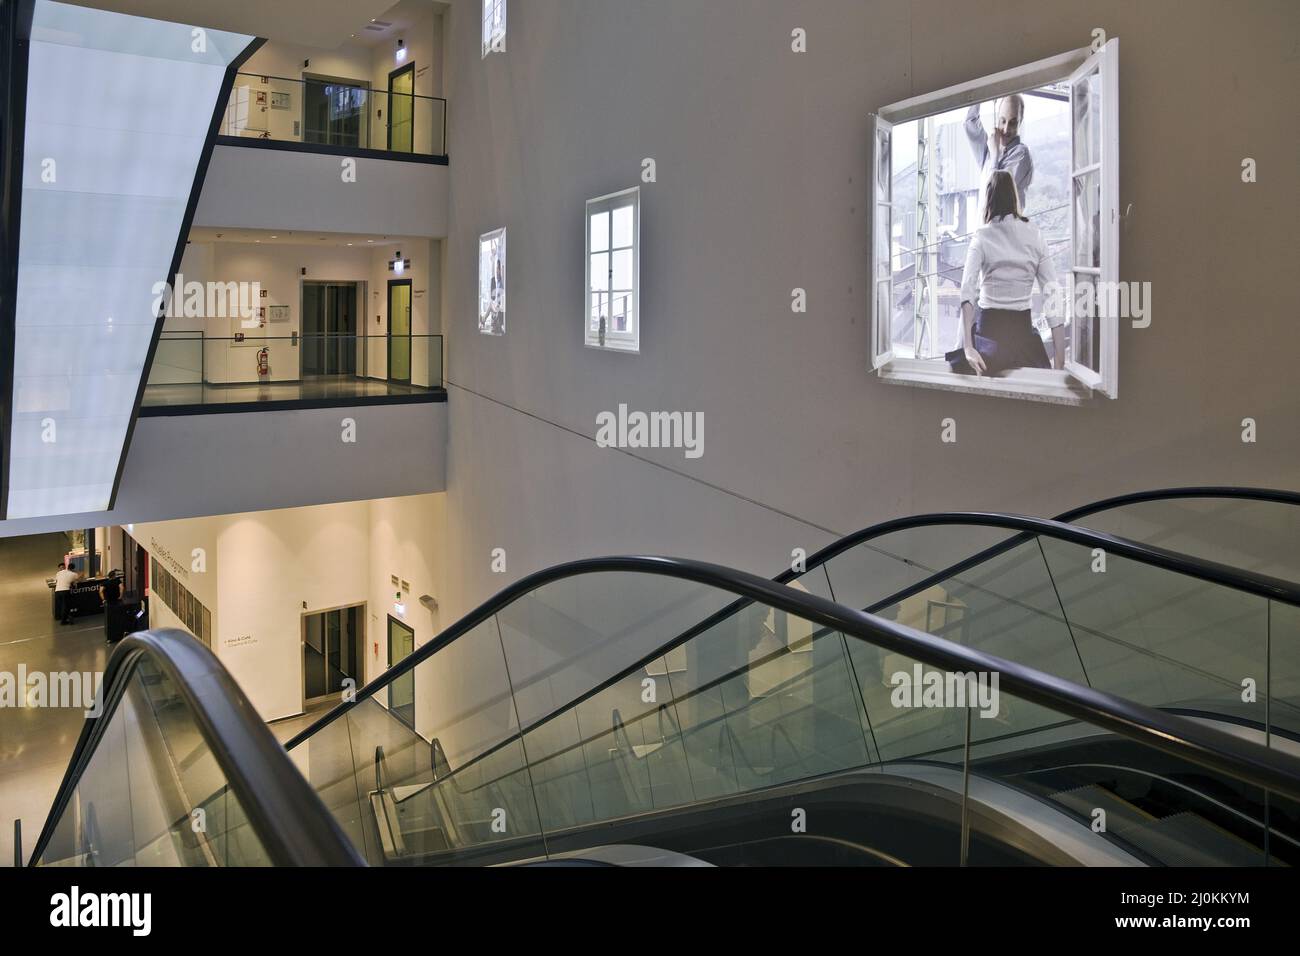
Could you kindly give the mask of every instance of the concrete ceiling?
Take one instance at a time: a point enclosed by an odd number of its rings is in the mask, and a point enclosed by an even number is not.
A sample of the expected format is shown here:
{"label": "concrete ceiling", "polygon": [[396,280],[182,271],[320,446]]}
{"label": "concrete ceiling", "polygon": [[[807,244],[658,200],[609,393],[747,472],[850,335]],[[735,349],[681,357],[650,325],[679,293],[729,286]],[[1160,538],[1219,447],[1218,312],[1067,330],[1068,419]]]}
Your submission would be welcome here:
{"label": "concrete ceiling", "polygon": [[[395,19],[383,15],[395,7],[393,0],[225,0],[74,0],[78,5],[258,36],[266,39],[331,50],[361,31],[373,19]],[[409,0],[397,6],[409,7]],[[421,0],[433,6],[433,0]]]}

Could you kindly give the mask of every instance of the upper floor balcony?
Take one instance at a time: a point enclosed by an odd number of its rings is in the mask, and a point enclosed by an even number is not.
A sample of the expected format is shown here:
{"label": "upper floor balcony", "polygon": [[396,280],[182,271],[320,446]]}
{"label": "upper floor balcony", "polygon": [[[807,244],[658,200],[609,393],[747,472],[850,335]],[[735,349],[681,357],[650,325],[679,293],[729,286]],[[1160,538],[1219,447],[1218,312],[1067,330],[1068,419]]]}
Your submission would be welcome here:
{"label": "upper floor balcony", "polygon": [[447,164],[446,126],[447,102],[444,98],[414,94],[415,63],[391,71],[386,88],[378,89],[352,81],[305,75],[302,79],[242,72],[236,76],[217,142],[224,145],[259,146],[275,149]]}

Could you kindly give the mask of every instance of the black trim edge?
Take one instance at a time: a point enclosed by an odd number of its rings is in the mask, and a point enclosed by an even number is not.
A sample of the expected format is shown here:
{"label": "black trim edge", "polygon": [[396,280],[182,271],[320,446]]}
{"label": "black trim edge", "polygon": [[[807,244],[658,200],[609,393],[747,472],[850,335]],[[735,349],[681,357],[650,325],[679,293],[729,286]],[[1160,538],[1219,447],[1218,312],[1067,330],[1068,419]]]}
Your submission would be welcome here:
{"label": "black trim edge", "polygon": [[297,399],[281,401],[274,400],[226,403],[222,404],[142,405],[138,417],[147,418],[221,414],[237,414],[312,409],[418,404],[439,404],[448,402],[446,389],[438,388],[424,393],[408,395],[380,396],[363,396],[348,398]]}
{"label": "black trim edge", "polygon": [[241,147],[281,151],[373,159],[406,163],[449,166],[448,154],[434,155],[394,152],[382,149],[303,143],[299,142],[220,135],[216,139],[216,145]]}
{"label": "black trim edge", "polygon": [[32,23],[35,0],[17,0],[6,5],[0,53],[0,79],[4,92],[2,140],[0,144],[0,520],[7,518],[12,426],[13,381],[16,331],[16,300],[19,271],[27,77]]}

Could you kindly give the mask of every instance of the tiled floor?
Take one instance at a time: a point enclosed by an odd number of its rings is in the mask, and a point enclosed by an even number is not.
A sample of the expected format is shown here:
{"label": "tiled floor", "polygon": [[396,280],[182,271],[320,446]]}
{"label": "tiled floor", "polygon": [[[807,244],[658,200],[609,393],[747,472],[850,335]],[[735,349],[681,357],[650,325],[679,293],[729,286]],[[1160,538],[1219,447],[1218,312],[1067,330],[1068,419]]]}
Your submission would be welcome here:
{"label": "tiled floor", "polygon": [[399,384],[378,380],[349,377],[321,376],[296,383],[229,385],[218,386],[198,384],[150,385],[146,387],[142,404],[146,407],[187,405],[217,405],[256,402],[280,402],[361,398],[432,397],[436,392],[428,388]]}
{"label": "tiled floor", "polygon": [[[59,671],[102,672],[108,657],[102,616],[95,615],[66,628],[52,618],[50,593],[46,583],[68,544],[62,533],[29,537],[0,539],[0,671],[18,677],[20,665],[29,673]],[[68,763],[85,718],[81,709],[1,707],[0,712],[0,867],[13,864],[13,821],[21,818],[24,850],[30,853]]]}

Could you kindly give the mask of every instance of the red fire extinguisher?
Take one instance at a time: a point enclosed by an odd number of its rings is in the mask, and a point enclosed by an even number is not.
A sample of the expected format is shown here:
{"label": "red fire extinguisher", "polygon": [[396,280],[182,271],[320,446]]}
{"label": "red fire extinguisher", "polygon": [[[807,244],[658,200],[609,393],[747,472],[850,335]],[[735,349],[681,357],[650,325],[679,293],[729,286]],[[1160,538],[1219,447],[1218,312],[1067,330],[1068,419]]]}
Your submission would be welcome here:
{"label": "red fire extinguisher", "polygon": [[259,377],[269,375],[269,347],[263,347],[257,354],[257,373]]}

